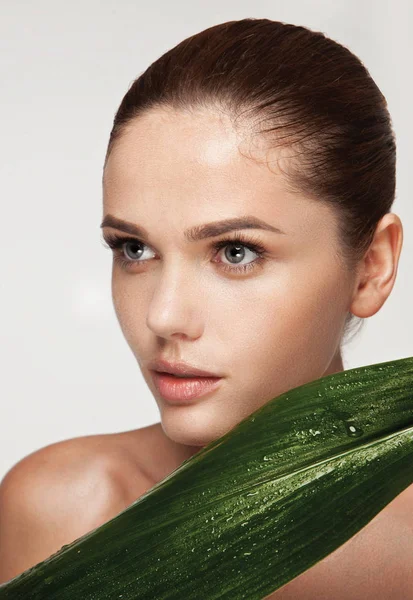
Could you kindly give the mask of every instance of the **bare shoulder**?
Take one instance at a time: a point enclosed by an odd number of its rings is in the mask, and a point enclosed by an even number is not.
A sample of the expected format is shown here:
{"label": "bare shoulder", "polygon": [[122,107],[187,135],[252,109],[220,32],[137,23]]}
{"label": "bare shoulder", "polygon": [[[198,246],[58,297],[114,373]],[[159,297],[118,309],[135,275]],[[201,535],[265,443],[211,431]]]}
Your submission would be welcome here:
{"label": "bare shoulder", "polygon": [[0,583],[6,581],[55,553],[64,545],[70,543],[106,522],[125,509],[151,486],[118,434],[106,434],[73,438],[48,445],[26,456],[11,468],[0,483]]}
{"label": "bare shoulder", "polygon": [[[0,489],[10,488],[40,493],[45,485],[51,493],[46,497],[51,501],[59,500],[55,495],[69,491],[74,502],[89,493],[98,501],[106,501],[127,494],[130,488],[127,484],[140,479],[141,472],[138,459],[139,451],[134,455],[126,441],[128,436],[124,436],[124,433],[90,435],[77,437],[53,443],[39,449],[24,457],[9,470],[1,482]],[[65,505],[71,500],[67,497]],[[137,431],[136,439],[140,438]]]}

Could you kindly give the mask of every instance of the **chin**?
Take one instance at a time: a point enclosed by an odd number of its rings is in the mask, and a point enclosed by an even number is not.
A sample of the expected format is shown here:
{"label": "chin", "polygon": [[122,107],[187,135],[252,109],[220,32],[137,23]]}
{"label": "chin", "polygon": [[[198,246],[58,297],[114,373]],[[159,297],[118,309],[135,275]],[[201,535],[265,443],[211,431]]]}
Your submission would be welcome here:
{"label": "chin", "polygon": [[161,422],[164,433],[169,439],[178,444],[194,448],[194,452],[198,451],[209,444],[222,436],[230,430],[235,424],[228,424],[223,421],[221,414],[215,415],[215,419],[211,416],[191,413],[187,407],[174,407],[174,411],[166,410],[161,414]]}

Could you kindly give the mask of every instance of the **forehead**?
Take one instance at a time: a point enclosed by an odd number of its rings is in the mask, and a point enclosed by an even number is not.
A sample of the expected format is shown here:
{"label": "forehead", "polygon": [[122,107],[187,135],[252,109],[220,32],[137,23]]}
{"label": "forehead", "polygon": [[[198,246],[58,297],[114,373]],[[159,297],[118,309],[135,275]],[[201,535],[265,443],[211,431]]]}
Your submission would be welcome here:
{"label": "forehead", "polygon": [[103,190],[104,210],[127,220],[133,220],[151,212],[154,208],[159,211],[179,211],[192,214],[195,223],[208,219],[228,218],[242,214],[255,214],[260,218],[269,220],[291,234],[305,233],[325,225],[334,218],[328,205],[288,192],[283,174],[277,167],[282,157],[277,149],[267,150],[262,138],[251,135],[251,129],[235,130],[228,115],[211,109],[200,109],[192,112],[158,108],[152,109],[130,122],[116,142],[108,159],[103,178]]}
{"label": "forehead", "polygon": [[113,175],[118,178],[134,180],[136,184],[152,178],[160,185],[165,179],[169,182],[184,172],[188,177],[214,179],[218,177],[226,176],[245,163],[245,158],[240,154],[239,149],[242,139],[232,126],[229,118],[223,113],[206,109],[199,109],[195,111],[179,111],[163,108],[152,109],[130,122],[116,141],[105,170],[105,180]]}

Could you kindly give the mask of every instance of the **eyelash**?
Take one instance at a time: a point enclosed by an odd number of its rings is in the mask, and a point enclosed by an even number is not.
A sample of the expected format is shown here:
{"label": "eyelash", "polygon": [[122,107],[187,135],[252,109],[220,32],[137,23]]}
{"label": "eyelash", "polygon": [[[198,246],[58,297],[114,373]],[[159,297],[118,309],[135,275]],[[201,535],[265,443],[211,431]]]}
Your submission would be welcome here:
{"label": "eyelash", "polygon": [[[221,268],[225,271],[233,273],[246,273],[260,266],[265,259],[266,255],[266,249],[260,244],[258,240],[252,237],[248,239],[240,233],[236,233],[232,237],[221,240],[213,245],[216,254],[223,248],[230,244],[241,245],[246,247],[257,254],[258,258],[254,261],[250,263],[236,267],[221,263]],[[135,261],[133,260],[125,260],[119,252],[124,244],[129,242],[149,247],[137,238],[129,237],[123,237],[116,234],[107,234],[103,237],[108,247],[114,251],[114,260],[119,263],[122,268],[126,270],[131,270],[132,265],[146,262],[147,259]]]}

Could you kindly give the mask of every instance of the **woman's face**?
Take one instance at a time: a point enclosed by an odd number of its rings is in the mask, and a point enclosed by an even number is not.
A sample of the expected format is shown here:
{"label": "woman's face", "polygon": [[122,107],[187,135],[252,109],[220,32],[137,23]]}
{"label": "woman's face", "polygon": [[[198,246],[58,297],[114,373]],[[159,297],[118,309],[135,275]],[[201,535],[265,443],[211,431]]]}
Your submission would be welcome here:
{"label": "woman's face", "polygon": [[[203,446],[220,437],[269,400],[295,387],[342,369],[339,344],[352,297],[352,279],[337,260],[336,220],[330,207],[287,192],[282,174],[269,169],[262,153],[259,161],[249,158],[239,150],[241,139],[227,118],[208,110],[189,113],[154,108],[131,123],[116,143],[108,160],[103,179],[103,213],[142,227],[147,231],[147,238],[135,236],[110,227],[103,227],[104,236],[116,233],[125,238],[135,237],[141,244],[130,243],[115,252],[128,263],[127,268],[114,261],[112,277],[113,302],[120,326],[159,408],[163,431],[171,440],[189,446]],[[159,357],[179,361],[222,375],[221,383],[215,391],[186,405],[171,405],[159,395],[147,363]],[[218,241],[234,236],[234,232],[192,241],[183,236],[186,229],[244,216],[253,216],[282,232],[259,229],[237,230],[247,241],[252,239],[265,249],[262,256],[245,246],[214,249]]]}

